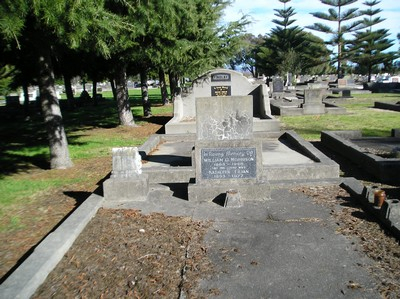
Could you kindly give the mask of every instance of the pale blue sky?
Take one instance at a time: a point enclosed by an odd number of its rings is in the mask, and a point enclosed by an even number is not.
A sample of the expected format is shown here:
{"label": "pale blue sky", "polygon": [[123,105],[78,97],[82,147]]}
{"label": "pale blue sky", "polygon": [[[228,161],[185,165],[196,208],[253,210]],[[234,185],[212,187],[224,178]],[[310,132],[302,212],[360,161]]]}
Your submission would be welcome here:
{"label": "pale blue sky", "polygon": [[[276,19],[275,12],[273,9],[283,9],[283,4],[277,0],[234,0],[233,4],[225,10],[224,21],[232,21],[237,20],[243,15],[248,15],[252,21],[252,24],[248,26],[248,32],[253,33],[254,35],[270,33],[271,28],[276,27],[276,24],[272,23],[272,19]],[[297,20],[294,24],[303,28],[316,22],[320,22],[332,27],[337,25],[332,22],[327,22],[314,17],[309,12],[327,12],[330,6],[323,4],[318,0],[293,0],[285,4],[294,8],[296,14],[293,18]],[[383,10],[378,16],[387,19],[373,28],[378,29],[382,28],[389,29],[390,38],[394,40],[396,45],[389,49],[393,51],[399,49],[399,44],[396,37],[400,30],[400,0],[381,0],[380,4],[374,6]],[[360,9],[368,8],[363,4],[364,0],[359,0],[355,3],[344,7],[346,9],[356,7]],[[325,40],[329,39],[329,36],[307,29]]]}

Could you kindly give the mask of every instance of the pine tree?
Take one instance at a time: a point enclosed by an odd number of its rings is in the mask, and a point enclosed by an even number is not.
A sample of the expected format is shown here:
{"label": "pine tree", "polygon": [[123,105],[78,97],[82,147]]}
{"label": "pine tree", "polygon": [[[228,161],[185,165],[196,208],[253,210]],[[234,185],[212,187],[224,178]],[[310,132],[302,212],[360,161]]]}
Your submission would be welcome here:
{"label": "pine tree", "polygon": [[301,70],[302,58],[300,52],[306,42],[303,30],[298,26],[291,26],[296,20],[291,18],[296,14],[293,7],[286,7],[286,4],[292,0],[279,0],[279,2],[283,3],[284,9],[273,9],[276,11],[275,15],[281,19],[273,19],[272,22],[278,25],[271,30],[270,38],[272,49],[276,53],[277,63],[276,67],[278,72],[282,75],[285,75],[290,72],[295,73],[299,73]]}
{"label": "pine tree", "polygon": [[361,13],[365,16],[362,23],[366,26],[366,31],[358,31],[354,33],[354,39],[351,43],[349,49],[353,52],[352,61],[358,64],[359,68],[363,73],[368,75],[368,81],[370,83],[373,67],[381,63],[385,63],[394,60],[395,56],[394,52],[390,53],[383,53],[383,51],[389,48],[394,44],[393,41],[388,39],[389,34],[387,29],[372,30],[372,27],[384,21],[385,20],[376,15],[383,11],[380,8],[376,9],[373,7],[377,5],[382,1],[374,0],[369,0],[362,3],[369,7],[365,10],[361,10]]}
{"label": "pine tree", "polygon": [[321,23],[315,23],[310,26],[306,26],[307,28],[329,34],[333,36],[327,43],[333,46],[337,46],[337,52],[336,56],[338,77],[343,77],[341,65],[344,59],[346,59],[345,47],[348,42],[343,35],[353,32],[362,28],[362,20],[356,20],[349,24],[347,22],[361,16],[358,12],[358,8],[352,8],[345,10],[342,9],[348,5],[355,3],[358,0],[319,0],[324,4],[325,4],[334,8],[329,8],[328,13],[318,12],[311,13],[313,16],[326,21],[337,23],[336,29]]}
{"label": "pine tree", "polygon": [[276,11],[275,16],[280,17],[271,21],[278,25],[270,31],[272,32],[266,36],[264,45],[260,47],[256,57],[256,65],[268,75],[274,75],[278,73],[282,75],[289,73],[298,74],[309,70],[310,68],[325,62],[320,60],[320,57],[327,57],[327,50],[324,44],[314,36],[309,33],[304,32],[299,26],[292,25],[297,21],[292,17],[296,14],[294,8],[285,6],[292,0],[279,0],[283,5],[283,9],[273,9]]}

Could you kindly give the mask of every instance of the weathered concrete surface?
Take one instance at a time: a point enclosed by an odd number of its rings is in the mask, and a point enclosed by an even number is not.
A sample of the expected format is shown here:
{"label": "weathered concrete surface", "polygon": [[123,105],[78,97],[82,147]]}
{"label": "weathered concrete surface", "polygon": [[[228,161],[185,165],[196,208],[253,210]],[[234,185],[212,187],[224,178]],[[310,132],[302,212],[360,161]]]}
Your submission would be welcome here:
{"label": "weathered concrete surface", "polygon": [[[159,186],[153,185],[148,201],[125,203],[114,207],[140,209],[143,213],[160,212],[173,216],[187,216],[197,220],[212,220],[213,224],[205,239],[205,246],[215,268],[215,273],[208,279],[201,281],[200,289],[207,293],[209,298],[378,298],[379,294],[374,289],[374,281],[367,271],[367,267],[370,262],[365,256],[355,250],[357,245],[351,240],[342,235],[335,233],[336,225],[329,213],[329,209],[312,203],[311,199],[302,194],[291,192],[286,189],[273,189],[269,201],[245,201],[241,207],[227,208],[212,202],[189,202],[177,191],[184,186]],[[352,282],[362,285],[360,289],[352,289],[347,286]],[[208,290],[219,290],[214,294]]]}
{"label": "weathered concrete surface", "polygon": [[[304,140],[291,130],[286,132],[255,134],[254,138],[262,143],[263,181],[269,181],[270,183],[284,181],[302,181],[322,179],[339,179],[339,166],[333,161],[319,151],[308,142]],[[195,140],[195,135],[191,134],[185,135],[180,134],[178,135],[163,135],[162,137],[158,135],[149,139],[150,145],[146,143],[139,149],[144,160],[143,167],[143,172],[148,174],[150,183],[168,183],[188,182],[196,177],[195,171],[192,162]]]}

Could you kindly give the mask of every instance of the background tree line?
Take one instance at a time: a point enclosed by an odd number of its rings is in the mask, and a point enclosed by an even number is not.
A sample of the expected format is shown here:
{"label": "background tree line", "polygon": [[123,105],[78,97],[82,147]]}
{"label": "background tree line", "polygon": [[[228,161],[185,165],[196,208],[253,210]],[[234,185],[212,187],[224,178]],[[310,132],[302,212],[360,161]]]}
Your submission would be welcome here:
{"label": "background tree line", "polygon": [[[227,0],[90,0],[83,1],[67,0],[3,0],[0,4],[0,36],[1,55],[0,88],[6,89],[19,86],[23,88],[28,103],[27,87],[31,85],[39,85],[41,108],[49,139],[51,168],[66,168],[72,165],[68,150],[68,144],[63,125],[61,109],[56,94],[55,79],[63,79],[69,107],[73,108],[76,104],[72,90],[71,80],[78,75],[93,82],[93,98],[96,99],[96,84],[106,80],[111,82],[120,124],[130,126],[135,126],[128,95],[127,78],[134,75],[140,75],[144,116],[151,116],[151,104],[147,95],[147,81],[149,72],[158,76],[163,100],[168,102],[168,94],[173,95],[183,77],[195,77],[209,69],[226,65],[247,70],[254,75],[284,75],[290,72],[296,75],[301,73],[318,74],[334,72],[334,63],[339,77],[343,74],[343,67],[350,61],[356,64],[360,73],[371,74],[375,66],[383,64],[386,70],[393,66],[393,61],[398,53],[382,53],[394,43],[389,39],[387,30],[373,30],[374,26],[384,20],[376,16],[382,10],[374,8],[381,2],[376,0],[364,2],[365,10],[343,9],[358,0],[320,0],[330,7],[327,13],[312,13],[315,17],[338,24],[332,28],[318,22],[308,28],[331,34],[332,38],[327,42],[295,25],[295,9],[287,5],[291,0],[279,0],[284,8],[275,9],[277,19],[271,20],[277,26],[264,36],[257,37],[245,33],[245,26],[249,23],[246,17],[227,24],[221,24],[224,9],[233,1]],[[337,46],[336,54],[328,50],[326,44]],[[355,33],[352,40],[344,39],[347,33]],[[169,94],[166,85],[166,75],[169,81]]]}
{"label": "background tree line", "polygon": [[314,74],[335,73],[341,78],[347,73],[352,72],[368,76],[370,82],[371,74],[382,71],[392,73],[400,69],[399,56],[399,51],[386,52],[393,45],[395,41],[388,39],[389,33],[387,29],[375,29],[377,25],[385,20],[378,16],[382,10],[377,7],[381,1],[375,0],[369,0],[362,2],[362,8],[346,8],[351,4],[355,4],[358,0],[321,0],[328,8],[327,12],[315,12],[310,14],[324,22],[318,22],[306,27],[313,30],[327,34],[330,38],[327,42],[295,25],[295,9],[289,5],[290,0],[278,0],[283,7],[279,9],[274,9],[276,18],[271,21],[278,26],[263,36],[257,36],[247,35],[245,40],[247,46],[231,60],[230,67],[241,65],[243,69],[250,72],[255,76],[260,74],[285,76],[289,72],[295,75],[301,74]]}

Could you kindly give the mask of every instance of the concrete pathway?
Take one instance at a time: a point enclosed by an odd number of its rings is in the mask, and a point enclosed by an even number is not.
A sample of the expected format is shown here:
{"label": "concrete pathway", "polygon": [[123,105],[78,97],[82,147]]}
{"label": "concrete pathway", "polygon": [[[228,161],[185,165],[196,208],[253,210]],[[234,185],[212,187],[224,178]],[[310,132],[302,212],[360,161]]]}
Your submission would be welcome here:
{"label": "concrete pathway", "polygon": [[[200,287],[204,291],[219,290],[207,298],[380,298],[379,292],[373,290],[374,282],[366,270],[369,260],[355,249],[353,241],[335,232],[336,226],[327,208],[313,203],[310,198],[298,193],[292,193],[285,189],[276,189],[272,191],[272,199],[264,202],[258,201],[245,202],[241,208],[225,208],[213,202],[193,203],[185,200],[185,184],[175,184],[170,186],[164,185],[154,185],[148,201],[125,203],[112,207],[141,209],[143,213],[160,212],[173,216],[189,216],[196,220],[213,220],[213,226],[208,232],[205,240],[208,253],[216,268],[216,274],[210,279],[202,281]],[[362,286],[352,289],[352,285]]]}

